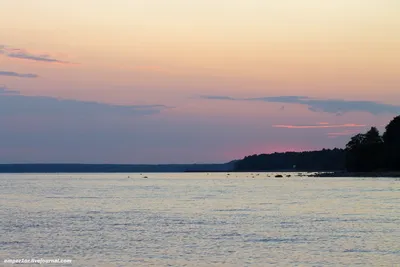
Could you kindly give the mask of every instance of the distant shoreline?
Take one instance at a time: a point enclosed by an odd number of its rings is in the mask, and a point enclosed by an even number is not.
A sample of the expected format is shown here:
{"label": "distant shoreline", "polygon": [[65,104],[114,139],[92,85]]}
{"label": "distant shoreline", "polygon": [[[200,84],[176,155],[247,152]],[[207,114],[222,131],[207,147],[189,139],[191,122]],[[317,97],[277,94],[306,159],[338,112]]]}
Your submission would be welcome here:
{"label": "distant shoreline", "polygon": [[386,178],[384,177],[391,178],[400,178],[400,172],[388,171],[384,171],[364,172],[354,172],[340,171],[338,172],[321,172],[314,174],[308,175],[308,177],[373,177]]}
{"label": "distant shoreline", "polygon": [[159,173],[163,172],[167,173],[176,172],[182,172],[196,170],[207,172],[216,171],[225,172],[233,169],[232,163],[218,164],[92,164],[56,163],[49,164],[43,163],[31,164],[0,164],[0,173]]}
{"label": "distant shoreline", "polygon": [[36,173],[51,174],[74,173],[291,173],[293,177],[297,174],[301,177],[391,177],[400,178],[400,171],[384,171],[362,172],[350,172],[343,170],[318,170],[312,169],[306,170],[294,169],[256,170],[235,170],[230,162],[225,164],[171,164],[149,165],[110,164],[0,164],[0,174],[23,174]]}

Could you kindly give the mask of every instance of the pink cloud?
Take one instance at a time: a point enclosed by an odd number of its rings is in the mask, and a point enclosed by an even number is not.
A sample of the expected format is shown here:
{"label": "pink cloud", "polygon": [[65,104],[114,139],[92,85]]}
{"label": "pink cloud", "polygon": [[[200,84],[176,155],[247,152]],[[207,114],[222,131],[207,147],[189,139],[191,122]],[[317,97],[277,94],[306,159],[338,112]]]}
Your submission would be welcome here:
{"label": "pink cloud", "polygon": [[364,127],[367,125],[360,124],[356,124],[351,123],[347,124],[343,124],[333,125],[326,124],[320,125],[322,124],[314,125],[273,125],[274,128],[278,128],[297,129],[310,129],[329,128],[357,128]]}
{"label": "pink cloud", "polygon": [[330,138],[336,138],[342,136],[348,136],[353,135],[359,133],[355,131],[345,130],[346,131],[337,132],[333,132],[327,133],[327,136]]}

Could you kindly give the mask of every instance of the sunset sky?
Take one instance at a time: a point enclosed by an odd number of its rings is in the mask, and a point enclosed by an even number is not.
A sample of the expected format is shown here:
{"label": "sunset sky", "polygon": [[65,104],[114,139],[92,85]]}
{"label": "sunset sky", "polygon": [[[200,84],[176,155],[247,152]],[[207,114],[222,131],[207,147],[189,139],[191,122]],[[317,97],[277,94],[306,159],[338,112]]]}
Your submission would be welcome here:
{"label": "sunset sky", "polygon": [[74,163],[186,163],[225,162],[252,154],[344,147],[351,136],[375,125],[382,131],[391,118],[400,114],[400,0],[204,0],[200,1],[174,0],[1,0],[0,6],[0,163],[30,163],[41,162]]}

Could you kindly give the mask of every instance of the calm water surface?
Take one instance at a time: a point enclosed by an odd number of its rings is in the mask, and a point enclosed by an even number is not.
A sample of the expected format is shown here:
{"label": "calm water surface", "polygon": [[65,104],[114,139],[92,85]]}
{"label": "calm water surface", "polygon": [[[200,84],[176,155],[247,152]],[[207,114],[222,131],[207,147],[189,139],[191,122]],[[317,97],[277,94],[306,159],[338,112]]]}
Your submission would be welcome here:
{"label": "calm water surface", "polygon": [[[247,174],[185,174],[145,174],[148,179],[138,174],[66,174],[58,175],[40,174],[18,175],[0,174],[0,266],[4,259],[57,259],[72,259],[72,266],[400,266],[400,181],[395,179],[325,178],[314,178],[294,177],[279,179],[270,174],[251,175]],[[62,266],[62,264],[46,264],[46,266]]]}

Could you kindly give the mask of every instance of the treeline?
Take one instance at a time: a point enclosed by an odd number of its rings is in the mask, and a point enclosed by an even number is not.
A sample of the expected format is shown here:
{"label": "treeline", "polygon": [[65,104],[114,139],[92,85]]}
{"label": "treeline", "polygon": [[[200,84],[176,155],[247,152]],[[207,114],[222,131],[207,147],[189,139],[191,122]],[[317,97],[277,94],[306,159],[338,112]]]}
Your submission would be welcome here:
{"label": "treeline", "polygon": [[319,151],[293,152],[266,154],[248,156],[241,160],[236,162],[234,168],[235,171],[287,171],[291,170],[306,171],[333,171],[346,170],[350,172],[390,171],[400,171],[400,116],[396,116],[386,127],[382,137],[376,127],[372,127],[367,133],[354,135],[347,144],[345,149],[324,149]]}
{"label": "treeline", "polygon": [[318,151],[296,152],[291,152],[267,154],[256,155],[248,156],[235,163],[235,171],[292,171],[290,170],[299,171],[329,171],[344,170],[345,168],[346,151],[343,149],[334,148],[336,149],[325,149]]}
{"label": "treeline", "polygon": [[376,127],[372,127],[369,131],[364,134],[358,134],[352,137],[346,146],[346,170],[356,172],[381,171],[396,171],[400,170],[400,116],[396,116],[386,127],[382,137]]}

